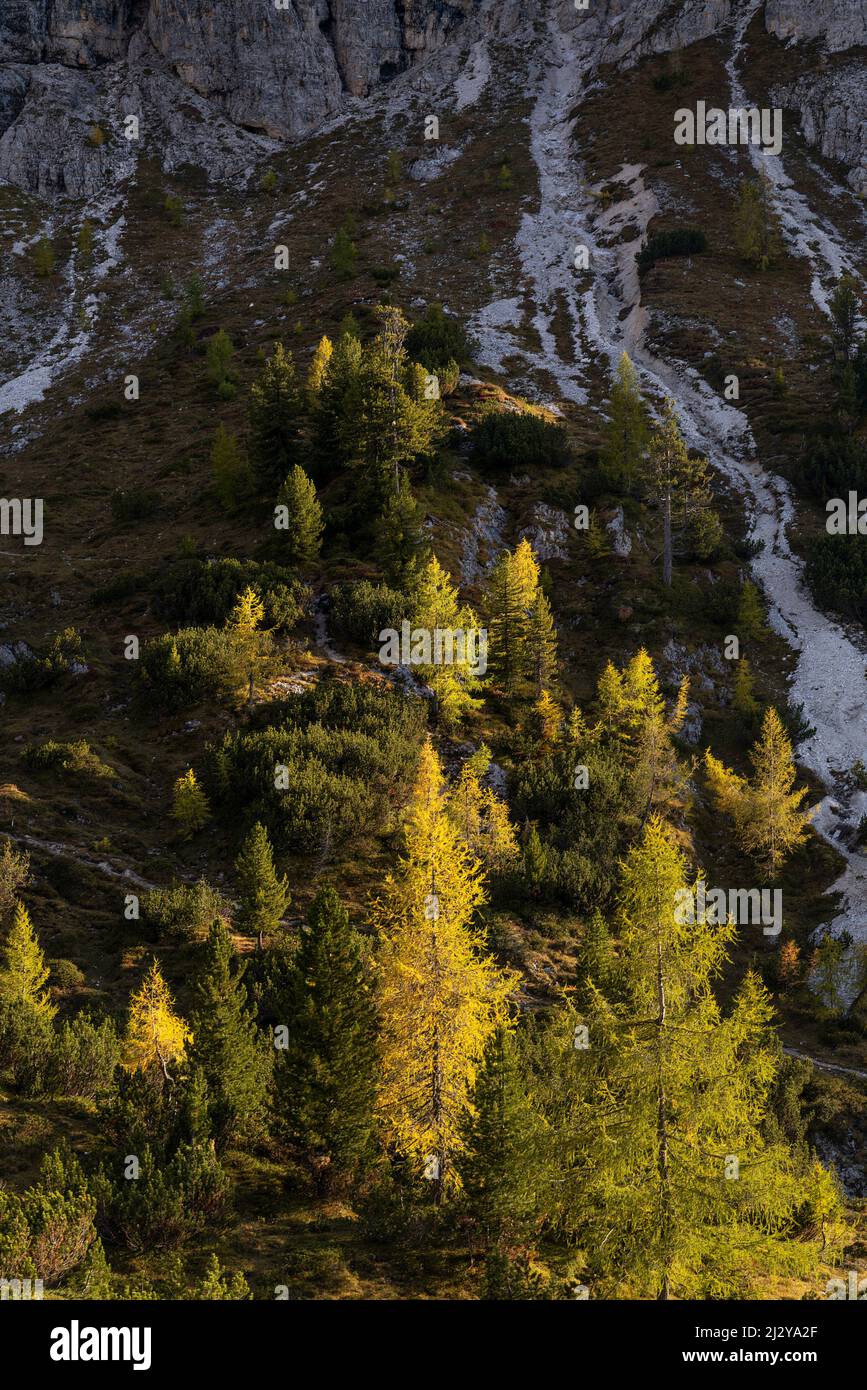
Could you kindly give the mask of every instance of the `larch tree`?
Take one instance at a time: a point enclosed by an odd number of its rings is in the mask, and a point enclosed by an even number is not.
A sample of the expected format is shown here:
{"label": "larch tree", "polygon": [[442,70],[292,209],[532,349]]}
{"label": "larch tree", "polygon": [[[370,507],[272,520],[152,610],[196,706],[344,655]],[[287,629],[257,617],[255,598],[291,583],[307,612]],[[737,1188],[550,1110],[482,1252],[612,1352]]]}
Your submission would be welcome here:
{"label": "larch tree", "polygon": [[50,976],[29,914],[23,903],[19,902],[15,906],[10,927],[3,948],[0,970],[0,1000],[27,1016],[29,1022],[39,1027],[50,1026],[57,1012],[45,987]]}
{"label": "larch tree", "polygon": [[27,852],[14,849],[11,839],[6,838],[3,842],[0,858],[0,930],[10,921],[17,906],[20,890],[30,881],[30,860]]}
{"label": "larch tree", "polygon": [[828,1173],[815,1170],[805,1153],[765,1138],[765,1125],[782,1056],[769,997],[757,976],[748,973],[727,1014],[718,1005],[712,986],[726,965],[734,925],[708,920],[708,913],[677,911],[686,899],[696,902],[684,860],[670,828],[654,815],[625,860],[617,910],[620,958],[613,1002],[589,981],[581,1013],[554,1029],[546,1070],[552,1070],[548,1104],[560,1135],[562,1184],[568,1225],[588,1256],[588,1271],[604,1297],[624,1285],[631,1297],[747,1297],[751,1282],[774,1272],[809,1271],[820,1253],[820,1242],[809,1233],[798,1235],[796,1215],[823,1190],[838,1217],[841,1208]]}
{"label": "larch tree", "polygon": [[301,405],[301,397],[297,382],[295,365],[291,354],[282,343],[276,343],[272,355],[264,364],[258,380],[252,385],[249,407],[250,434],[249,451],[257,484],[263,492],[271,491],[283,481],[296,461],[299,446],[297,429]]}
{"label": "larch tree", "polygon": [[283,543],[288,557],[296,563],[308,564],[318,557],[321,548],[323,527],[322,510],[313,482],[301,466],[296,464],[285,479],[277,496],[275,523],[282,534]]}
{"label": "larch tree", "polygon": [[177,821],[184,836],[189,838],[202,828],[211,817],[210,803],[204,789],[199,785],[193,769],[188,769],[186,773],[179,777],[174,786],[172,816]]}
{"label": "larch tree", "polygon": [[[539,567],[529,541],[524,538],[513,552],[504,551],[492,569],[486,584],[486,604],[488,615],[491,668],[508,692],[513,692],[532,667],[536,654],[542,667],[553,658],[549,632],[546,637],[538,625],[536,630],[537,644],[535,655],[530,647],[530,614],[539,592]],[[545,624],[545,611],[540,607],[537,611],[537,624]]]}
{"label": "larch tree", "polygon": [[508,806],[491,787],[482,784],[491,764],[491,752],[484,743],[464,763],[457,778],[447,794],[446,809],[466,845],[474,856],[489,870],[501,871],[518,858],[519,848],[516,831],[509,819]]}
{"label": "larch tree", "polygon": [[333,353],[333,344],[327,336],[323,334],[314,352],[308,371],[306,382],[306,391],[308,404],[311,408],[315,408],[321,388],[327,373],[329,364]]}
{"label": "larch tree", "polygon": [[[438,713],[446,725],[452,726],[481,703],[473,695],[483,671],[478,658],[474,664],[471,642],[477,642],[477,657],[481,652],[479,623],[473,611],[460,603],[457,589],[433,553],[419,573],[412,597],[411,629],[422,633],[430,648],[431,663],[413,658],[418,676],[429,685],[436,697]],[[434,640],[438,631],[443,643],[440,661],[435,661]]]}
{"label": "larch tree", "polygon": [[241,897],[237,921],[240,928],[252,935],[256,935],[261,949],[266,938],[275,932],[291,900],[287,878],[278,876],[275,868],[272,849],[265,827],[257,821],[246,836],[235,862]]}
{"label": "larch tree", "polygon": [[768,269],[779,259],[782,249],[777,220],[773,210],[770,180],[763,174],[759,179],[746,181],[741,186],[735,220],[735,237],[737,249],[742,259],[755,269],[763,271]]}
{"label": "larch tree", "polygon": [[321,1192],[352,1180],[371,1156],[378,1059],[374,981],[366,962],[363,940],[350,924],[348,913],[333,888],[319,889],[308,914],[283,1001],[286,1015],[287,1047],[277,1054],[277,1092],[283,1128],[290,1140],[301,1150]]}
{"label": "larch tree", "polygon": [[238,959],[224,921],[217,919],[211,925],[207,942],[203,947],[193,989],[195,1003],[191,1018],[192,1042],[187,1052],[191,1065],[200,1068],[207,1084],[210,1126],[219,1147],[256,1138],[263,1130],[267,1114],[270,1054],[257,1027],[244,982],[245,965]]}
{"label": "larch tree", "polygon": [[790,852],[804,840],[813,813],[811,809],[803,810],[803,803],[808,793],[808,788],[794,789],[796,773],[791,742],[775,709],[769,706],[764,715],[760,737],[749,754],[754,769],[752,779],[744,778],[726,767],[707,750],[705,760],[709,786],[718,810],[732,818],[742,847],[747,853],[754,856],[772,872],[776,872]]}
{"label": "larch tree", "polygon": [[168,1067],[183,1061],[192,1035],[184,1020],[175,1013],[173,999],[160,969],[158,962],[154,959],[139,988],[131,997],[128,1023],[122,1050],[122,1065],[130,1072],[160,1072],[166,1081],[172,1080]]}
{"label": "larch tree", "polygon": [[625,352],[621,355],[614,379],[608,404],[608,419],[604,429],[601,460],[606,475],[613,485],[629,490],[638,474],[649,443],[650,429],[649,413],[640,389],[636,369]]}
{"label": "larch tree", "polygon": [[418,1174],[429,1177],[438,1202],[461,1185],[456,1162],[464,1146],[463,1125],[472,1108],[472,1092],[489,1038],[507,1021],[507,1002],[516,982],[512,974],[499,968],[484,950],[473,927],[475,913],[485,897],[480,865],[468,850],[447,811],[442,769],[430,741],[424,745],[405,830],[405,853],[397,873],[387,878],[382,897],[373,905],[372,920],[380,934],[379,999],[381,1026],[381,1086],[377,1105],[387,1137]]}

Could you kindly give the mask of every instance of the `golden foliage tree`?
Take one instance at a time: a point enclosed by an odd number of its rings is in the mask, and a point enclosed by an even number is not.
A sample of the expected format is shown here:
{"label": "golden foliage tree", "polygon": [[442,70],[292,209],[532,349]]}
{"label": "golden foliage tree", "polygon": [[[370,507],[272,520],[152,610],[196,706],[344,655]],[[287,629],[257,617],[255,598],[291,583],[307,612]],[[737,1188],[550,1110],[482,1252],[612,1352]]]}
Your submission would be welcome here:
{"label": "golden foliage tree", "polygon": [[374,904],[373,921],[382,937],[379,965],[382,1073],[378,1107],[388,1138],[418,1170],[434,1181],[437,1200],[460,1185],[454,1161],[462,1146],[461,1128],[471,1107],[471,1094],[487,1042],[507,1017],[507,1000],[514,986],[514,975],[497,967],[485,952],[472,928],[474,914],[485,898],[480,866],[465,844],[447,810],[442,769],[430,741],[423,748],[405,832],[405,853],[397,873],[387,878],[382,898]]}
{"label": "golden foliage tree", "polygon": [[190,837],[204,826],[211,816],[210,804],[206,793],[200,786],[192,769],[188,769],[186,773],[177,779],[174,787],[172,817],[179,822],[183,835]]}
{"label": "golden foliage tree", "polygon": [[122,1064],[129,1072],[145,1071],[158,1067],[167,1081],[172,1079],[168,1070],[169,1065],[182,1060],[192,1036],[185,1022],[174,1011],[174,1002],[158,963],[154,960],[139,989],[131,996],[129,1019],[123,1045]]}
{"label": "golden foliage tree", "polygon": [[792,746],[776,710],[770,706],[765,713],[760,736],[750,753],[754,771],[752,779],[744,778],[726,767],[707,750],[705,760],[709,786],[718,810],[732,818],[743,849],[761,861],[772,871],[776,871],[787,856],[804,838],[813,811],[801,808],[808,788],[793,790],[796,776]]}

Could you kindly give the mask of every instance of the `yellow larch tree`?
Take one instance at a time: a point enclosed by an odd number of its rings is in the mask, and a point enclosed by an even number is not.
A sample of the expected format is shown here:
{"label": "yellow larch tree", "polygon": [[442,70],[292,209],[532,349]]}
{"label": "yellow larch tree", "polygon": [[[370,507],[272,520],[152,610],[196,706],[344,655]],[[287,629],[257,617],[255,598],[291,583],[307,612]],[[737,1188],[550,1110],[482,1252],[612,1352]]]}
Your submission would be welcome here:
{"label": "yellow larch tree", "polygon": [[462,1148],[461,1125],[471,1111],[471,1094],[487,1042],[498,1027],[508,1023],[507,1002],[518,977],[498,967],[484,950],[472,928],[474,914],[485,898],[481,869],[448,813],[442,768],[430,741],[424,745],[405,830],[405,852],[397,873],[387,878],[382,897],[373,904],[372,921],[382,937],[378,968],[381,1027],[381,1082],[378,1107],[388,1140],[433,1182],[437,1201],[460,1186],[454,1160]]}
{"label": "yellow larch tree", "polygon": [[776,710],[771,706],[765,712],[760,737],[749,754],[754,770],[752,779],[744,778],[726,767],[707,750],[705,760],[709,786],[718,810],[732,817],[743,849],[758,859],[772,871],[776,871],[790,852],[804,839],[812,814],[812,809],[804,810],[802,804],[808,793],[807,787],[793,790],[796,776],[792,745]]}
{"label": "yellow larch tree", "polygon": [[446,799],[447,813],[473,855],[488,869],[501,870],[518,857],[519,849],[516,831],[509,818],[507,805],[490,786],[483,785],[483,780],[491,765],[491,750],[484,743],[465,762]]}
{"label": "yellow larch tree", "polygon": [[174,1012],[174,1002],[158,963],[154,960],[140,987],[131,997],[129,1018],[122,1051],[122,1065],[131,1072],[144,1071],[158,1067],[166,1080],[172,1080],[167,1066],[183,1059],[187,1046],[192,1040],[192,1035],[183,1019]]}

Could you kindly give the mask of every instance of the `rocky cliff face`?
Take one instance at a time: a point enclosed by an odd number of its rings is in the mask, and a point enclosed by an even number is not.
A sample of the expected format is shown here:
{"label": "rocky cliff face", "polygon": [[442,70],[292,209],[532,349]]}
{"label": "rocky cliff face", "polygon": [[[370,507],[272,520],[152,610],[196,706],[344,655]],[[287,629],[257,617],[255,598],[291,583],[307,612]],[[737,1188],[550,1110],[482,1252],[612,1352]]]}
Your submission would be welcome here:
{"label": "rocky cliff face", "polygon": [[[680,0],[594,0],[588,13],[576,12],[571,0],[278,0],[80,0],[5,0],[0,17],[0,179],[41,195],[86,196],[126,167],[123,150],[88,146],[89,126],[137,113],[147,131],[148,153],[157,152],[167,168],[193,161],[215,177],[232,177],[260,159],[271,141],[300,137],[462,37],[451,66],[456,72],[469,40],[493,33],[530,38],[554,9],[564,27],[584,25],[603,62],[631,62],[645,54],[682,48],[713,33],[721,33],[743,16],[762,15],[767,31],[786,44],[804,47],[805,75],[777,95],[800,111],[804,133],[826,156],[842,161],[856,190],[867,188],[863,66],[845,59],[848,51],[867,42],[867,7],[862,0]],[[830,67],[817,68],[819,47],[831,56]]]}

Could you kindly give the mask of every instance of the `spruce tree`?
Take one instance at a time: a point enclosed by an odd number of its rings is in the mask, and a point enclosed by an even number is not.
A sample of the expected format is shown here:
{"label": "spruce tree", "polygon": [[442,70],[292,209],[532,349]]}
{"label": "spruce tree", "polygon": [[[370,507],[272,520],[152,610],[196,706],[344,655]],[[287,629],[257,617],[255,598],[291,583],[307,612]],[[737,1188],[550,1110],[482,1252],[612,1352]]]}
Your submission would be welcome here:
{"label": "spruce tree", "polygon": [[541,697],[555,675],[557,659],[557,635],[549,601],[539,584],[527,613],[526,626],[526,641],[527,659],[535,686],[537,699]]}
{"label": "spruce tree", "polygon": [[527,1080],[515,1034],[502,1024],[490,1039],[472,1093],[472,1104],[463,1123],[457,1169],[471,1214],[487,1241],[494,1245],[510,1245],[528,1236],[545,1211],[544,1172],[544,1138],[540,1118],[535,1112],[528,1093]]}
{"label": "spruce tree", "polygon": [[833,291],[830,300],[830,307],[833,324],[833,338],[837,359],[845,363],[851,363],[854,356],[857,342],[857,327],[859,315],[859,304],[856,281],[849,275],[843,275]]}
{"label": "spruce tree", "polygon": [[216,492],[221,505],[226,512],[233,512],[250,490],[251,478],[249,465],[242,451],[237,437],[220,424],[215,434],[211,449],[210,462]]}
{"label": "spruce tree", "polygon": [[351,928],[347,911],[333,888],[321,888],[311,906],[285,996],[288,1048],[278,1055],[277,1085],[284,1130],[303,1152],[321,1190],[344,1183],[358,1173],[370,1156],[377,1071],[376,1016],[372,983],[366,970],[361,936]]}
{"label": "spruce tree", "polygon": [[474,914],[485,898],[480,868],[463,843],[447,812],[441,764],[429,740],[424,746],[405,831],[406,848],[399,872],[387,878],[381,898],[374,904],[373,921],[383,940],[380,953],[381,1083],[377,1107],[388,1139],[405,1156],[416,1174],[429,1176],[437,1202],[461,1184],[455,1162],[463,1147],[462,1126],[471,1105],[471,1092],[489,1040],[506,1018],[507,1002],[515,983],[512,973],[500,969],[484,950],[474,926]]}
{"label": "spruce tree", "polygon": [[296,464],[287,477],[278,494],[276,515],[285,549],[289,558],[298,563],[310,563],[318,557],[321,545],[323,527],[321,506],[313,483],[300,465]]}
{"label": "spruce tree", "polygon": [[268,492],[279,486],[296,461],[298,446],[297,426],[301,403],[292,356],[282,343],[276,343],[271,357],[265,362],[258,380],[252,385],[249,409],[250,428],[249,451],[256,481],[261,491]]}
{"label": "spruce tree", "polygon": [[356,454],[359,446],[360,377],[362,368],[363,350],[357,331],[347,327],[341,334],[330,358],[320,386],[314,419],[317,453],[325,465],[333,468],[335,464],[345,462]]}
{"label": "spruce tree", "polygon": [[649,442],[649,414],[639,386],[637,372],[625,351],[620,358],[608,405],[608,419],[604,430],[601,460],[606,476],[613,486],[627,490],[633,485]]}
{"label": "spruce tree", "polygon": [[189,1051],[190,1064],[201,1069],[207,1084],[210,1129],[219,1147],[256,1138],[264,1128],[268,1102],[269,1053],[256,1025],[244,982],[245,966],[237,957],[224,921],[216,919],[211,926],[207,943],[203,948],[193,989],[194,1005],[190,1021],[193,1038]]}
{"label": "spruce tree", "polygon": [[489,666],[508,692],[514,692],[533,667],[534,675],[537,665],[543,667],[552,660],[551,634],[544,631],[545,620],[550,617],[550,610],[540,605],[536,615],[536,651],[532,651],[530,645],[530,612],[537,600],[539,585],[539,567],[529,542],[524,538],[514,552],[504,551],[492,570],[486,586],[490,651]]}
{"label": "spruce tree", "polygon": [[376,552],[387,581],[398,588],[411,589],[417,578],[420,566],[429,556],[429,544],[423,524],[422,510],[414,495],[406,469],[400,468],[397,489],[390,492],[378,521],[376,531]]}
{"label": "spruce tree", "polygon": [[274,934],[291,900],[286,877],[278,877],[274,864],[272,848],[265,827],[256,821],[245,839],[235,863],[241,894],[241,904],[237,919],[240,929],[257,936],[261,948],[265,937]]}

